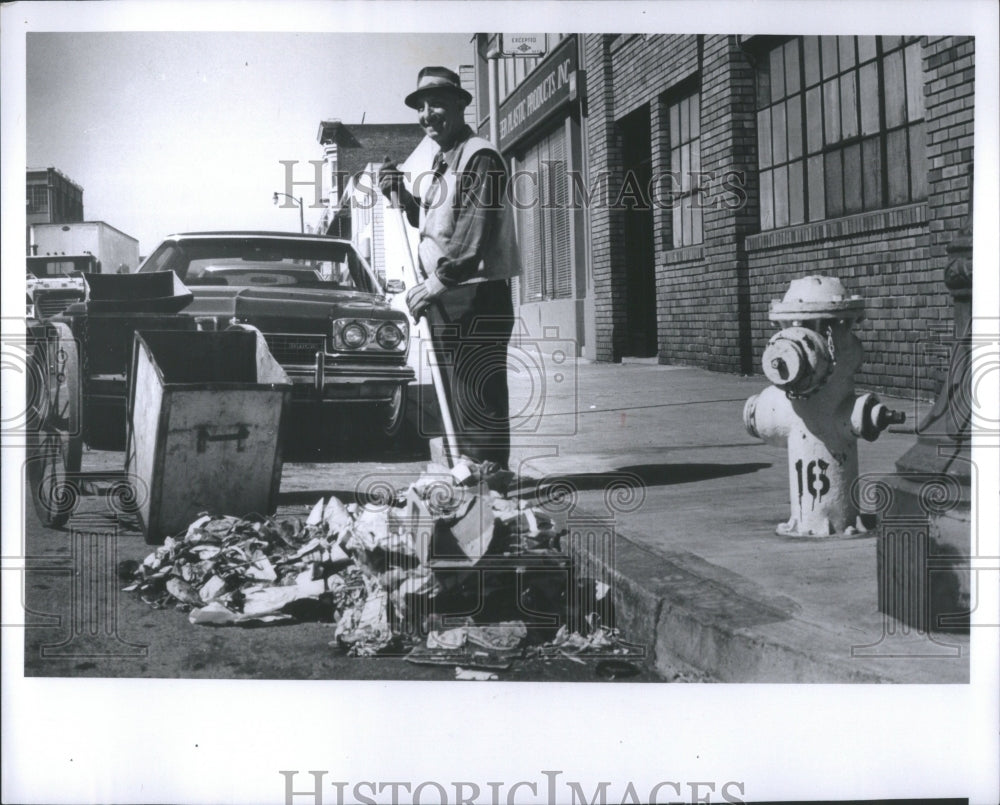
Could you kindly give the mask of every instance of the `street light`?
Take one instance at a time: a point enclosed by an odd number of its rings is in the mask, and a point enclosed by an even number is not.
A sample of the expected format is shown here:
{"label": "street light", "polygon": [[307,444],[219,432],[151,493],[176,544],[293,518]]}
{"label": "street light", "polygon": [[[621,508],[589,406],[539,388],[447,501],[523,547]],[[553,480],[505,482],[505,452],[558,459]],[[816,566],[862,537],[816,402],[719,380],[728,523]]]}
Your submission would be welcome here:
{"label": "street light", "polygon": [[279,196],[285,197],[298,205],[300,216],[300,233],[304,233],[304,215],[303,200],[302,196],[297,199],[288,194],[276,192],[273,193],[273,202],[276,206],[278,203]]}

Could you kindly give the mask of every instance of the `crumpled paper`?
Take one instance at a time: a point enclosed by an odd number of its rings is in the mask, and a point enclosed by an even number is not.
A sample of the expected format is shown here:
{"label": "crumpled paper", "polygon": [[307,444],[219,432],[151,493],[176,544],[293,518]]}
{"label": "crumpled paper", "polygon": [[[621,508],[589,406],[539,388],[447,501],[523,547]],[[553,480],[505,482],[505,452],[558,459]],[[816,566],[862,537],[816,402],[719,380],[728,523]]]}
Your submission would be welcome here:
{"label": "crumpled paper", "polygon": [[[344,503],[335,496],[317,501],[306,517],[250,518],[202,513],[182,533],[168,538],[136,567],[135,561],[119,574],[131,582],[125,587],[155,608],[173,607],[187,612],[191,624],[221,626],[269,623],[292,620],[305,613],[314,618],[317,604],[335,626],[333,645],[365,657],[383,650],[402,634],[418,627],[423,605],[414,609],[415,602],[434,600],[448,575],[435,566],[435,549],[447,543],[456,562],[472,566],[488,553],[559,553],[559,537],[548,514],[504,495],[515,476],[490,463],[480,464],[464,458],[451,469],[433,464],[409,487],[399,490],[391,505]],[[465,647],[473,658],[517,653],[528,632],[523,622],[478,625],[471,622],[459,629],[430,634],[427,645],[443,650],[450,646]],[[313,602],[307,609],[296,605]]]}
{"label": "crumpled paper", "polygon": [[378,653],[393,641],[394,636],[389,624],[387,593],[383,590],[371,595],[358,604],[345,611],[337,624],[334,645],[346,646],[351,654],[357,656],[370,656]]}
{"label": "crumpled paper", "polygon": [[480,625],[470,624],[445,630],[436,630],[429,632],[426,641],[427,647],[431,649],[453,650],[460,649],[468,643],[494,652],[507,652],[517,649],[528,635],[526,625],[521,621],[510,621],[492,625]]}
{"label": "crumpled paper", "polygon": [[589,654],[633,656],[642,656],[641,649],[623,641],[618,630],[602,625],[595,626],[586,635],[570,630],[564,624],[557,632],[554,638],[542,647],[542,654],[556,653],[571,658]]}

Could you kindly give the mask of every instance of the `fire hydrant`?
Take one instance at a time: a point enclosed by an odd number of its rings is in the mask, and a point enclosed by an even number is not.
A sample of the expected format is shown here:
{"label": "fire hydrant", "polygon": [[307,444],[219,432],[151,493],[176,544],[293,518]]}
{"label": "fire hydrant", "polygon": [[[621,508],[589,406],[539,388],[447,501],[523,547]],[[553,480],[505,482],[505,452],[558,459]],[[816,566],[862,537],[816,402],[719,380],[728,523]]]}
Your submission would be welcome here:
{"label": "fire hydrant", "polygon": [[784,327],[771,338],[762,356],[763,372],[774,385],[746,400],[743,416],[748,433],[769,443],[788,446],[791,517],[776,527],[779,535],[814,537],[857,534],[865,529],[851,491],[858,476],[857,437],[873,442],[887,426],[905,422],[905,413],[886,408],[873,393],[855,395],[854,378],[863,361],[863,347],[851,327],[864,318],[864,303],[860,296],[849,296],[838,278],[812,276],[794,280],[782,300],[772,300],[768,318]]}

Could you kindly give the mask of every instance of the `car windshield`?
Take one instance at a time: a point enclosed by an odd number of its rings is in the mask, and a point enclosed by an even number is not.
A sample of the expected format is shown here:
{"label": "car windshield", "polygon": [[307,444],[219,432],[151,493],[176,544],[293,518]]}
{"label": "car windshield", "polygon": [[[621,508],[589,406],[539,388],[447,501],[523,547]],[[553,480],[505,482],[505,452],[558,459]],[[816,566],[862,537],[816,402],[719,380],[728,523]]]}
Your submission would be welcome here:
{"label": "car windshield", "polygon": [[376,292],[372,279],[355,250],[345,243],[284,239],[254,238],[200,238],[163,243],[138,270],[143,273],[173,270],[185,285],[287,286]]}

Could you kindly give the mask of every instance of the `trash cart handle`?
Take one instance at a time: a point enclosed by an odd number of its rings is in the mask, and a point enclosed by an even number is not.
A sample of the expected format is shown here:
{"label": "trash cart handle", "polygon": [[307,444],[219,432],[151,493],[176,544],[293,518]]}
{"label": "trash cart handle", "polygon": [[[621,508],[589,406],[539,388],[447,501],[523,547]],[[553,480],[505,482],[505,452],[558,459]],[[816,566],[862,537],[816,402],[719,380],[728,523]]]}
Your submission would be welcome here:
{"label": "trash cart handle", "polygon": [[197,452],[201,453],[205,452],[208,442],[237,441],[237,452],[243,452],[245,448],[245,442],[249,436],[249,428],[245,425],[239,425],[234,433],[215,435],[210,435],[208,429],[209,425],[202,425],[197,427]]}

